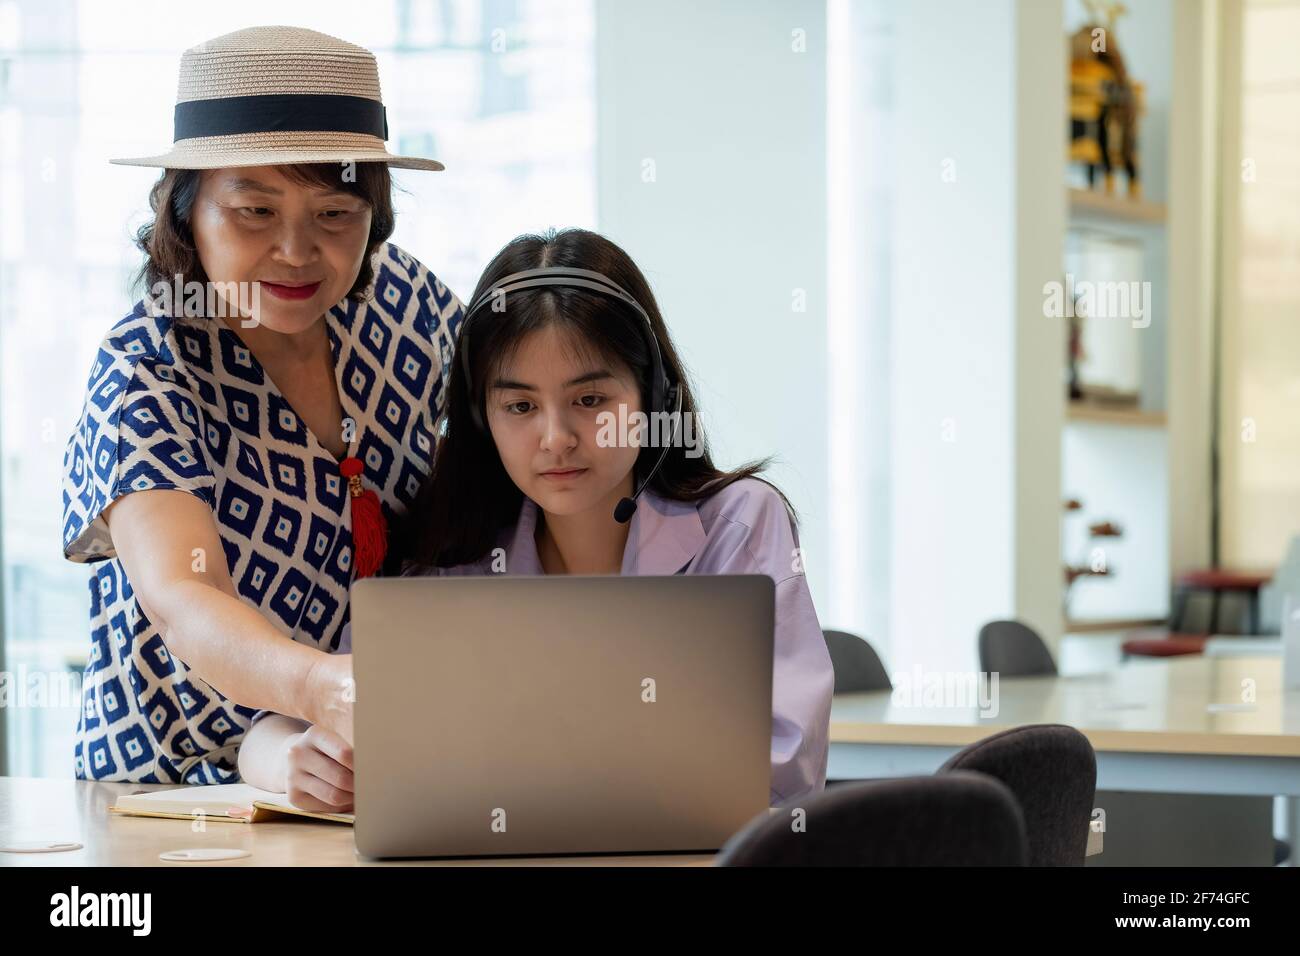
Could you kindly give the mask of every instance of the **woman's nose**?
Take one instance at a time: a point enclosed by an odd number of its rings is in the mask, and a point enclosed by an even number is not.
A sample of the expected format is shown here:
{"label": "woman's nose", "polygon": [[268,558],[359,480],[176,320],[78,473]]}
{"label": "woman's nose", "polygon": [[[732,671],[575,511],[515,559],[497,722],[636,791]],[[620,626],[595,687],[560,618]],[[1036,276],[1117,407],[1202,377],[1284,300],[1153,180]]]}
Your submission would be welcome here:
{"label": "woman's nose", "polygon": [[577,445],[577,434],[570,421],[566,411],[554,410],[542,416],[543,426],[543,432],[540,444],[542,450],[549,454],[561,454],[570,450]]}
{"label": "woman's nose", "polygon": [[314,223],[305,223],[294,220],[285,220],[277,238],[275,254],[280,261],[293,266],[302,266],[313,260],[316,253],[316,239]]}

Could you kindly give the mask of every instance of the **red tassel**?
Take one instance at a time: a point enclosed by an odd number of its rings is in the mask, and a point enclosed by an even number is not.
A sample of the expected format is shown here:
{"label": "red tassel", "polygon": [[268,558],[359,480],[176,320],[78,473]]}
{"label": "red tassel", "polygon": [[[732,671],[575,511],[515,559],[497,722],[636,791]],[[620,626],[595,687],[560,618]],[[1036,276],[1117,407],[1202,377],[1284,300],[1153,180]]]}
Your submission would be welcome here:
{"label": "red tassel", "polygon": [[347,479],[351,504],[354,580],[371,576],[382,567],[387,549],[388,528],[379,499],[374,490],[362,488],[361,477],[364,465],[359,458],[347,457],[340,464],[340,472]]}

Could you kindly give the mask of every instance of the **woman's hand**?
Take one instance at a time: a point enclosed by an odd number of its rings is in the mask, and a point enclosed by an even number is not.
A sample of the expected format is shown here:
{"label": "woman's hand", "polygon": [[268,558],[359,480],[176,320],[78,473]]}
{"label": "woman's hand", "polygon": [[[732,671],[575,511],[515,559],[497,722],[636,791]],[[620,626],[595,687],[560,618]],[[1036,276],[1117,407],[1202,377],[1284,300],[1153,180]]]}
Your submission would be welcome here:
{"label": "woman's hand", "polygon": [[286,738],[286,787],[289,800],[296,807],[314,812],[348,813],[353,811],[354,789],[352,746],[333,731],[314,724],[303,732]]}
{"label": "woman's hand", "polygon": [[352,675],[351,654],[320,654],[307,679],[308,715],[310,722],[340,738],[350,748],[353,741],[353,712],[355,697],[355,687]]}

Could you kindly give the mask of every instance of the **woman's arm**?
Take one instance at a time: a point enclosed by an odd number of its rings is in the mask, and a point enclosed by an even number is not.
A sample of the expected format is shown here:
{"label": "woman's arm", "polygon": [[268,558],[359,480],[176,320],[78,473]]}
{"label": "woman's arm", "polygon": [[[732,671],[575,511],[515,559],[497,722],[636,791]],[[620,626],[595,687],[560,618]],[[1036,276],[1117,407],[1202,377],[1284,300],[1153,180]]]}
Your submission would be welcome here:
{"label": "woman's arm", "polygon": [[238,767],[244,781],[261,789],[287,794],[291,803],[305,810],[341,813],[352,812],[354,803],[353,759],[351,746],[335,733],[279,714],[269,714],[253,724],[240,745]]}
{"label": "woman's arm", "polygon": [[775,581],[772,702],[771,797],[773,805],[824,790],[828,755],[829,720],[834,684],[833,668],[807,582],[797,533],[780,497],[768,484],[754,479],[742,479],[720,492],[711,503],[716,509],[706,541],[695,561],[696,573],[731,574],[765,574]]}
{"label": "woman's arm", "polygon": [[170,653],[228,698],[246,707],[274,711],[324,725],[351,741],[351,664],[349,655],[330,655],[289,639],[236,593],[210,506],[192,494],[173,490],[156,489],[133,492],[113,502],[104,512],[115,549],[143,611],[158,628]]}
{"label": "woman's arm", "polygon": [[250,727],[240,744],[238,759],[238,771],[243,781],[261,789],[279,793],[287,793],[288,762],[287,753],[289,745],[306,731],[309,725],[303,721],[269,712]]}
{"label": "woman's arm", "polygon": [[834,675],[825,641],[804,574],[798,573],[778,582],[775,589],[773,696],[772,793],[773,805],[797,797],[811,795],[824,789],[828,757],[830,709],[834,686]]}

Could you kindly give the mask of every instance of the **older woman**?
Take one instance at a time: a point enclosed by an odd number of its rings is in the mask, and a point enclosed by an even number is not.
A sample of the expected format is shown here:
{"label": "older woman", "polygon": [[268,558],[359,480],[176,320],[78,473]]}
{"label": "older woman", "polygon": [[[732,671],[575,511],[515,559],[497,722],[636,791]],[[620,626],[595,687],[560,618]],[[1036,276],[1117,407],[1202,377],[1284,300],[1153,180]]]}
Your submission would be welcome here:
{"label": "older woman", "polygon": [[404,512],[431,465],[432,435],[462,309],[460,303],[424,266],[387,241],[394,227],[388,166],[439,170],[437,161],[390,155],[375,58],[364,49],[312,31],[267,26],[228,34],[189,50],[182,56],[173,148],[163,155],[114,162],[164,168],[149,198],[156,218],[139,233],[148,292],[104,338],[90,373],[84,409],[65,453],[63,545],[67,559],[95,564],[90,581],[91,648],[75,749],[76,776],[106,780],[206,783],[236,780],[235,752],[255,713],[267,709],[322,725],[341,749],[351,742],[350,656],[331,655],[347,617],[350,581],[375,570],[383,558],[386,518]]}

